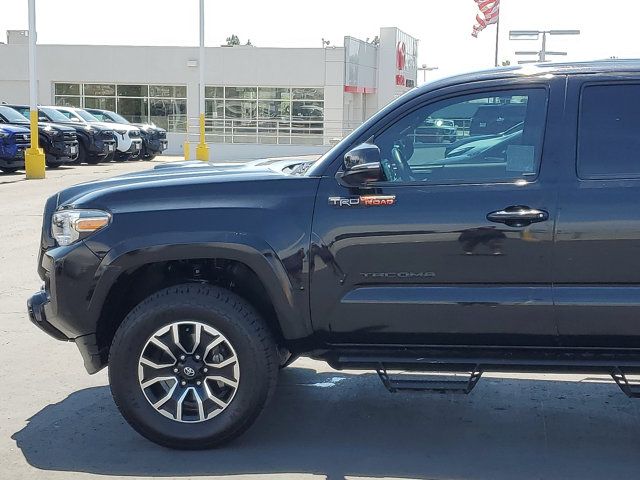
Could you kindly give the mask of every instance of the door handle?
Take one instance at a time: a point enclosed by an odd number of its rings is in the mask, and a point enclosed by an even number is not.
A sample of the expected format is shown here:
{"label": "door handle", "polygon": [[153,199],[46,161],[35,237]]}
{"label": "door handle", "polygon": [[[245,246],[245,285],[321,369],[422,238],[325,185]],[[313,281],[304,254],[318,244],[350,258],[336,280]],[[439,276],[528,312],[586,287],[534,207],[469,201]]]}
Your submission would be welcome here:
{"label": "door handle", "polygon": [[543,210],[531,208],[527,206],[511,206],[501,210],[495,211],[487,214],[487,220],[497,223],[502,223],[512,227],[522,227],[534,223],[546,221],[549,217],[548,212]]}

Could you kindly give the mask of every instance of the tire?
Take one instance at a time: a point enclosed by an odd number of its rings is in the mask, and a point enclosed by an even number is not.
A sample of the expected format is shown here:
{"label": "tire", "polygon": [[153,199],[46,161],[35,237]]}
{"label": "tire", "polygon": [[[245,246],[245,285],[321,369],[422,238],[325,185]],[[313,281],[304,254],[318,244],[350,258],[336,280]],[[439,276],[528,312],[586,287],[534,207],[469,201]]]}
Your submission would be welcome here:
{"label": "tire", "polygon": [[46,166],[51,169],[55,169],[61,166],[63,164],[59,163],[47,163]]}
{"label": "tire", "polygon": [[17,172],[20,168],[16,167],[1,167],[0,170],[5,173],[13,173]]}
{"label": "tire", "polygon": [[148,155],[145,155],[143,158],[144,161],[151,161],[155,159],[156,157],[156,155],[152,154]]}
{"label": "tire", "polygon": [[96,165],[100,163],[103,159],[102,157],[94,156],[86,156],[86,163],[90,165]]}
{"label": "tire", "polygon": [[[114,400],[125,419],[137,432],[157,444],[176,449],[207,449],[229,442],[251,426],[275,390],[279,363],[276,345],[266,325],[250,304],[240,297],[222,288],[200,284],[184,284],[158,291],[144,300],[129,313],[116,332],[109,354],[109,380]],[[192,349],[193,332],[199,329],[201,341]],[[178,345],[172,341],[174,329],[180,332]],[[206,394],[212,391],[222,403],[214,402]],[[210,378],[212,371],[218,378],[225,377],[225,383]],[[156,340],[168,348],[158,349]],[[165,381],[153,381],[154,377],[164,377]],[[216,367],[212,360],[219,365],[230,362],[223,367]],[[154,367],[149,366],[149,358],[153,359]],[[184,342],[189,348],[178,347]],[[210,348],[218,340],[220,345]],[[193,383],[202,380],[202,385]]]}

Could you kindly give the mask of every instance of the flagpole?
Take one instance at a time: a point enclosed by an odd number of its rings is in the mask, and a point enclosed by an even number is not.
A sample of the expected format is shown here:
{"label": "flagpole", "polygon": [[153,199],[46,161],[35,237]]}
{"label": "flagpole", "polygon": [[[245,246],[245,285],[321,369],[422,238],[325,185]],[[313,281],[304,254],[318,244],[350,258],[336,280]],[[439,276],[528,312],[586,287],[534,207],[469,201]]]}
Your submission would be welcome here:
{"label": "flagpole", "polygon": [[495,52],[495,58],[494,62],[495,64],[495,68],[499,66],[498,62],[499,44],[499,30],[500,20],[500,16],[499,14],[497,19],[496,26],[496,31]]}

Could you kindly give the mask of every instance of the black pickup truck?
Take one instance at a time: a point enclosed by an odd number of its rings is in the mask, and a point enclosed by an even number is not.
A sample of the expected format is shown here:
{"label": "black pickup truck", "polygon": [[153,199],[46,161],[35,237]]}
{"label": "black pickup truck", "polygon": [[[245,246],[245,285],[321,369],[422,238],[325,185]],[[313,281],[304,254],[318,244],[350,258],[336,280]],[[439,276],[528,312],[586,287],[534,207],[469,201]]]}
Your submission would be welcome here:
{"label": "black pickup truck", "polygon": [[[126,419],[142,436],[174,448],[205,448],[227,442],[251,425],[275,389],[279,369],[300,355],[327,361],[335,369],[375,369],[389,391],[410,390],[469,393],[486,371],[553,371],[610,374],[628,396],[638,396],[640,389],[628,376],[640,372],[640,134],[640,63],[632,60],[503,68],[440,80],[411,91],[381,110],[316,162],[281,171],[270,166],[166,168],[108,179],[69,188],[48,199],[45,207],[38,269],[45,286],[27,302],[31,320],[55,338],[76,341],[90,374],[108,365],[113,398]],[[415,131],[463,102],[469,117],[458,125],[469,125],[476,111],[486,105],[517,105],[521,116],[501,129],[476,135],[460,126],[451,145],[414,143]],[[467,372],[468,379],[403,378],[398,372]]]}
{"label": "black pickup truck", "polygon": [[[50,168],[56,168],[64,164],[74,162],[78,157],[79,152],[76,132],[73,128],[63,125],[45,121],[38,124],[39,138],[39,146],[44,150],[45,154],[46,165]],[[0,106],[0,123],[6,123],[25,127],[29,129],[29,107],[16,105],[17,109],[5,104]]]}

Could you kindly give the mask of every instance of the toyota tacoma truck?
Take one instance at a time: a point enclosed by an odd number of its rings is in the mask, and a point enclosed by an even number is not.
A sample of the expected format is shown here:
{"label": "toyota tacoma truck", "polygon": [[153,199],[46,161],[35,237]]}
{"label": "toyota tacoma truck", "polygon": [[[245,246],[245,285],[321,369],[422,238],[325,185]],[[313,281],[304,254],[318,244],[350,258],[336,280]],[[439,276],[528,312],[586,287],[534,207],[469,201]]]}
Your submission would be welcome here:
{"label": "toyota tacoma truck", "polygon": [[25,151],[30,145],[30,130],[21,126],[10,125],[4,124],[0,124],[0,171],[7,173],[13,173],[25,167]]}
{"label": "toyota tacoma truck", "polygon": [[[640,63],[634,60],[501,68],[439,80],[410,91],[381,110],[315,162],[287,170],[264,165],[163,168],[69,187],[47,200],[44,210],[38,268],[44,287],[27,302],[31,321],[57,339],[76,342],[89,374],[108,366],[110,387],[118,409],[136,431],[160,445],[184,449],[208,448],[232,440],[252,424],[276,388],[279,370],[300,355],[325,361],[335,368],[375,370],[388,391],[469,393],[487,371],[584,372],[609,375],[631,398],[640,395],[640,386],[629,377],[640,372],[640,163]],[[519,118],[492,132],[483,131],[465,153],[441,144],[415,144],[415,133],[430,118],[443,118],[453,110],[466,113],[460,125],[467,125],[481,107],[518,104]],[[467,377],[445,375],[437,381],[424,372],[465,373]],[[474,136],[460,127],[459,137]]]}
{"label": "toyota tacoma truck", "polygon": [[132,125],[139,128],[142,142],[142,148],[140,154],[140,158],[146,160],[153,160],[159,154],[168,148],[168,142],[166,138],[166,130],[152,124],[136,123],[132,123],[121,115],[113,111],[98,109],[84,109],[101,121],[107,123],[115,123]]}
{"label": "toyota tacoma truck", "polygon": [[[78,158],[78,144],[76,132],[73,128],[67,126],[46,121],[40,121],[38,124],[39,138],[39,146],[44,150],[46,165],[50,168],[56,168],[67,163],[72,163]],[[30,124],[28,119],[29,115],[29,107],[23,107],[19,110],[10,105],[0,105],[0,123],[7,123],[21,126],[29,128]]]}
{"label": "toyota tacoma truck", "polygon": [[[54,107],[43,106],[38,108],[40,120],[53,122],[71,127],[75,130],[78,142],[78,154],[74,163],[98,164],[114,154],[116,146],[116,142],[113,129],[107,126],[101,125],[90,125],[79,120],[74,120],[62,114]],[[22,109],[18,110],[25,115],[29,115],[28,107],[23,107],[27,110]]]}
{"label": "toyota tacoma truck", "polygon": [[116,146],[115,151],[108,157],[117,161],[124,161],[138,158],[142,148],[142,141],[140,137],[140,129],[127,123],[125,124],[110,122],[111,123],[102,122],[87,111],[83,109],[72,107],[55,107],[58,111],[73,121],[84,123],[90,126],[99,126],[105,128],[113,129],[113,135],[116,141]]}

